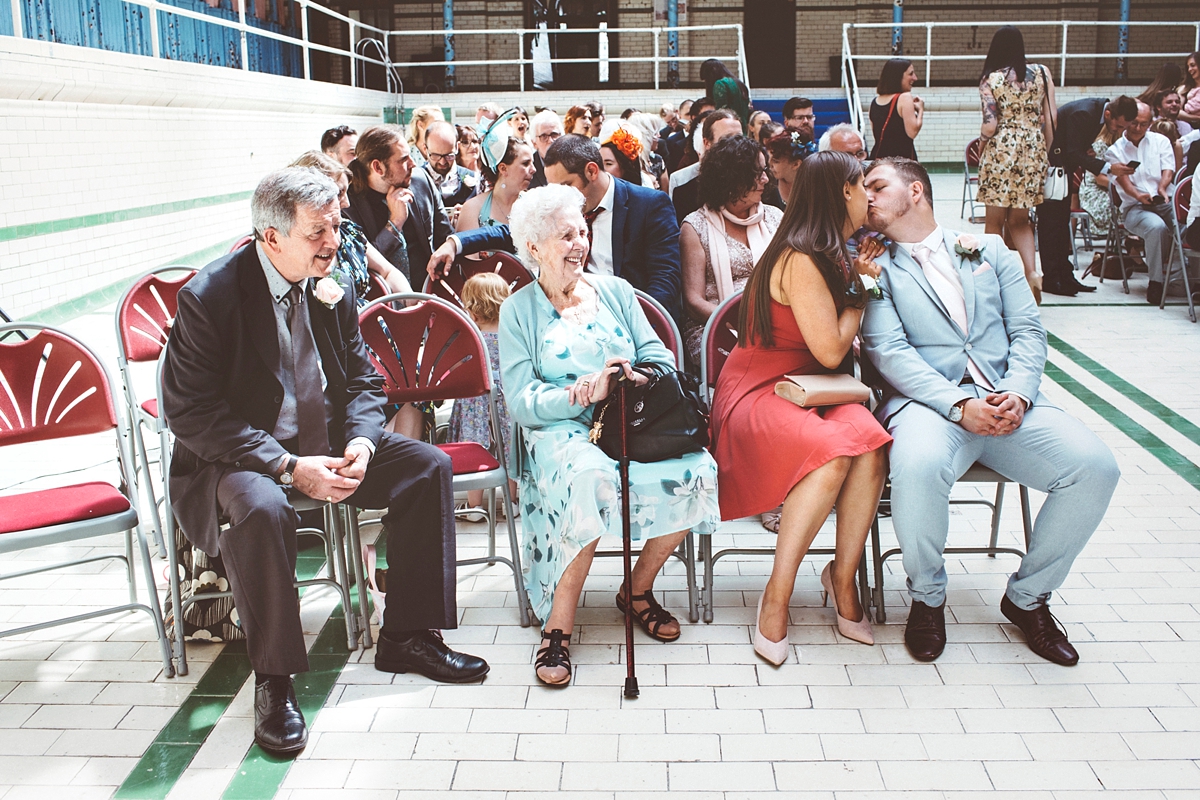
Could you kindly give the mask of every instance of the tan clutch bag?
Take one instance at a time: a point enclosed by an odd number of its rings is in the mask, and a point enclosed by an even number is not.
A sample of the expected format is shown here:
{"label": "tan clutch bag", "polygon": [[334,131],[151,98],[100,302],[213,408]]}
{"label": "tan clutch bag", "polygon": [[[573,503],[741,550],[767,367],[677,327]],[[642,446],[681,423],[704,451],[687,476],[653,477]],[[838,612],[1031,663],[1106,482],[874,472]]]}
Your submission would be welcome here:
{"label": "tan clutch bag", "polygon": [[867,386],[849,374],[832,374],[828,375],[814,374],[812,375],[786,375],[784,380],[775,384],[775,394],[801,407],[813,407],[868,402],[871,393]]}

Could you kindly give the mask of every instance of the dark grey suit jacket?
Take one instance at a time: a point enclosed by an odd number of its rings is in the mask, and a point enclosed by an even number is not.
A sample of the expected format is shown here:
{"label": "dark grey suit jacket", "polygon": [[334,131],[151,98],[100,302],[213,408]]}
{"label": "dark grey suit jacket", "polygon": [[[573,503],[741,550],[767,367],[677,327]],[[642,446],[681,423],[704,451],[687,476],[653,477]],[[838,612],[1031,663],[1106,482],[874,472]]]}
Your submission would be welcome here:
{"label": "dark grey suit jacket", "polygon": [[[407,219],[402,229],[405,241],[401,242],[388,223],[390,217],[385,195],[368,188],[362,191],[349,193],[350,206],[342,212],[363,228],[369,240],[385,257],[412,281],[412,273],[421,276],[434,250],[442,244],[453,231],[440,194],[424,168],[418,167],[412,170],[410,188],[414,196]],[[403,252],[407,250],[407,264]]]}
{"label": "dark grey suit jacket", "polygon": [[[172,509],[187,538],[211,556],[219,555],[217,485],[227,469],[243,469],[268,473],[287,451],[272,437],[283,397],[279,348],[272,298],[253,243],[206,266],[179,292],[177,316],[167,346],[162,381],[164,419],[176,437],[169,479]],[[309,296],[310,321],[327,383],[326,394],[332,411],[328,427],[331,452],[341,454],[346,442],[361,436],[379,445],[384,422],[382,380],[368,358],[358,326],[357,309],[352,286],[344,285],[345,296],[331,309]]]}

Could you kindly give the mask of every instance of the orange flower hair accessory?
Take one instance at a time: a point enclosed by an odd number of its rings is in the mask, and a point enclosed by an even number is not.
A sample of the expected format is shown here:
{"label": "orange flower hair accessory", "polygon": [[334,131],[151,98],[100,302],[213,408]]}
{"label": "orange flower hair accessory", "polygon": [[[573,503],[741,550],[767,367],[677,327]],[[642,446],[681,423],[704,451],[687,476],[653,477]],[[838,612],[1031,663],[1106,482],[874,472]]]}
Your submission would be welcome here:
{"label": "orange flower hair accessory", "polygon": [[613,132],[605,144],[611,143],[624,155],[632,161],[636,162],[639,160],[642,150],[642,144],[639,138],[632,132],[623,127],[618,127]]}

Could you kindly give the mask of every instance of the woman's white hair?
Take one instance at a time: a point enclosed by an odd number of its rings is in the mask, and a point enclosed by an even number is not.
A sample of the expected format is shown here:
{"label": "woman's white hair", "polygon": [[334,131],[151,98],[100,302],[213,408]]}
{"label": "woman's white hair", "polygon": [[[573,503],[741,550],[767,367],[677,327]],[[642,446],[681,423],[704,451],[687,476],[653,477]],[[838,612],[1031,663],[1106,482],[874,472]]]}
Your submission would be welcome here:
{"label": "woman's white hair", "polygon": [[582,214],[585,198],[579,190],[565,185],[550,184],[524,192],[514,203],[509,214],[510,235],[517,249],[518,256],[524,264],[536,273],[538,265],[528,248],[529,244],[539,246],[558,235],[560,216],[564,211],[573,210]]}

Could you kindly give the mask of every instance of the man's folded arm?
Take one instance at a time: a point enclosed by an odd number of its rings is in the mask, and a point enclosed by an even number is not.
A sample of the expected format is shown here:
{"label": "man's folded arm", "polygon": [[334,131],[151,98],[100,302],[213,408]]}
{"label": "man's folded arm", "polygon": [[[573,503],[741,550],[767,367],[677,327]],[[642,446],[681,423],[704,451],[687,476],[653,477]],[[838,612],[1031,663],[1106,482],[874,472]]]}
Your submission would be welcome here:
{"label": "man's folded arm", "polygon": [[234,413],[221,393],[223,384],[221,371],[213,355],[220,341],[207,311],[196,296],[185,289],[178,296],[178,311],[168,344],[162,379],[163,383],[164,416],[172,432],[185,447],[204,461],[233,464],[271,474],[286,451],[269,433],[252,427]]}

